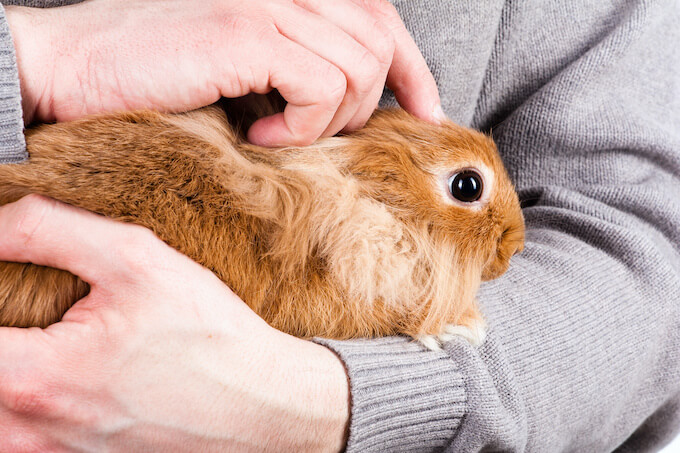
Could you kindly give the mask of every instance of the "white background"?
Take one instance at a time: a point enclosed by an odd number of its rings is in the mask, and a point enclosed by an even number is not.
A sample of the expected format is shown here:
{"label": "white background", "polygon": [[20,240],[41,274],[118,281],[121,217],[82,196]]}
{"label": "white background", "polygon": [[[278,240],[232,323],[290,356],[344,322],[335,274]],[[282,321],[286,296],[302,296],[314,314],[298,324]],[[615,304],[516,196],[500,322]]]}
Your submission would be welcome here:
{"label": "white background", "polygon": [[670,444],[659,453],[680,453],[680,436],[679,436]]}

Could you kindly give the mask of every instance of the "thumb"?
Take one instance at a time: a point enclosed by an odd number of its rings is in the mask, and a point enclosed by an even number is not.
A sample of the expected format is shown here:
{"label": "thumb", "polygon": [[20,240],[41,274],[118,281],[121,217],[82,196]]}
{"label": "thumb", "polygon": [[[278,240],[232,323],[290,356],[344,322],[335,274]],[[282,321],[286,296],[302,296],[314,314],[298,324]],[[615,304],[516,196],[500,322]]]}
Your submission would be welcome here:
{"label": "thumb", "polygon": [[[114,280],[110,277],[126,272],[124,261],[120,259],[121,246],[148,240],[147,235],[136,233],[149,231],[134,225],[120,223],[78,208],[39,195],[29,195],[14,203],[0,206],[0,261],[25,262],[66,270],[86,281],[93,287]],[[10,372],[16,375],[20,369],[32,369],[30,363],[39,363],[50,357],[49,352],[57,340],[67,340],[71,349],[79,343],[72,339],[84,334],[77,327],[87,330],[85,325],[75,326],[73,322],[66,322],[66,316],[64,322],[55,324],[46,329],[32,328],[28,329],[0,327],[0,386],[3,381],[1,376],[7,376]],[[91,318],[85,309],[84,316],[70,317],[70,321],[85,321]]]}

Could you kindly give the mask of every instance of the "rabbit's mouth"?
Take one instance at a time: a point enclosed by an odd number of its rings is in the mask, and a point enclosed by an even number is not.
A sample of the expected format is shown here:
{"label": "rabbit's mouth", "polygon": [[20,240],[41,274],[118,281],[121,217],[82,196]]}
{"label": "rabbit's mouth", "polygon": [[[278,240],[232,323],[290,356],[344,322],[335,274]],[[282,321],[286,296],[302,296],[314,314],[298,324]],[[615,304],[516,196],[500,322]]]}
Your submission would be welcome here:
{"label": "rabbit's mouth", "polygon": [[524,223],[520,216],[520,221],[509,222],[506,226],[497,243],[496,252],[495,256],[490,260],[484,268],[482,274],[482,280],[486,281],[494,279],[499,277],[506,272],[509,266],[510,259],[513,255],[522,251],[524,247]]}

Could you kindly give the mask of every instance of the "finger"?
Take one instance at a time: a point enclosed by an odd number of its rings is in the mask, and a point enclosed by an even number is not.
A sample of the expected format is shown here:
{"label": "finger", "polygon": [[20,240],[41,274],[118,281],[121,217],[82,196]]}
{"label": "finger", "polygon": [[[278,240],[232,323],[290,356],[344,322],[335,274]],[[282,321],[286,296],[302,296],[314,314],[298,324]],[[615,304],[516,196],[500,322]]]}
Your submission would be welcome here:
{"label": "finger", "polygon": [[[337,67],[296,43],[278,34],[271,37],[271,45],[268,51],[255,57],[253,72],[260,72],[264,67],[268,74],[268,88],[276,88],[288,104],[282,113],[260,119],[251,126],[248,132],[248,140],[254,144],[265,146],[308,145],[321,136],[327,128],[344,98],[347,84],[345,76]],[[258,92],[264,92],[261,87]]]}
{"label": "finger", "polygon": [[297,4],[331,22],[353,38],[360,44],[370,51],[377,61],[379,66],[378,74],[369,93],[365,96],[356,112],[343,129],[344,133],[358,129],[364,125],[376,108],[381,97],[394,52],[394,39],[391,33],[382,22],[354,3],[348,0],[339,0],[330,2],[325,0],[296,0]]}
{"label": "finger", "polygon": [[122,265],[116,244],[131,245],[130,239],[139,236],[138,229],[148,231],[136,226],[121,224],[81,209],[75,208],[48,198],[30,194],[17,202],[0,207],[0,261],[27,262],[67,270],[92,285],[99,283],[105,276],[117,271]]}
{"label": "finger", "polygon": [[[376,84],[383,85],[384,79],[378,82],[378,77],[381,68],[377,59],[369,49],[332,22],[320,16],[301,7],[295,6],[291,7],[272,3],[272,14],[279,32],[332,64],[342,71],[347,81],[347,89],[343,100],[329,125],[322,135],[331,136],[343,129],[354,116],[368,95],[373,91]],[[363,16],[368,16],[366,12],[361,12]]]}
{"label": "finger", "polygon": [[390,30],[395,40],[395,48],[393,60],[387,78],[387,86],[394,92],[396,99],[403,108],[415,116],[430,122],[438,123],[446,118],[441,108],[441,102],[435,80],[424,58],[393,5],[385,0],[351,0],[355,3],[366,8]]}

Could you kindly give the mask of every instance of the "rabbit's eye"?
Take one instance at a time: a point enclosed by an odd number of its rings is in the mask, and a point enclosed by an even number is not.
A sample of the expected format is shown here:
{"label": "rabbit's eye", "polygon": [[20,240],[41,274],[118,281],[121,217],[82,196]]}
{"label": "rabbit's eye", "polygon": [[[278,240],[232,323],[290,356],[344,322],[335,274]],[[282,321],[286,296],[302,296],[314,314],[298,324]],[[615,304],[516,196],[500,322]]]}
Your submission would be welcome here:
{"label": "rabbit's eye", "polygon": [[463,202],[473,202],[478,200],[481,198],[483,191],[483,184],[481,175],[473,170],[465,170],[452,176],[449,180],[449,189],[452,196],[456,199]]}

